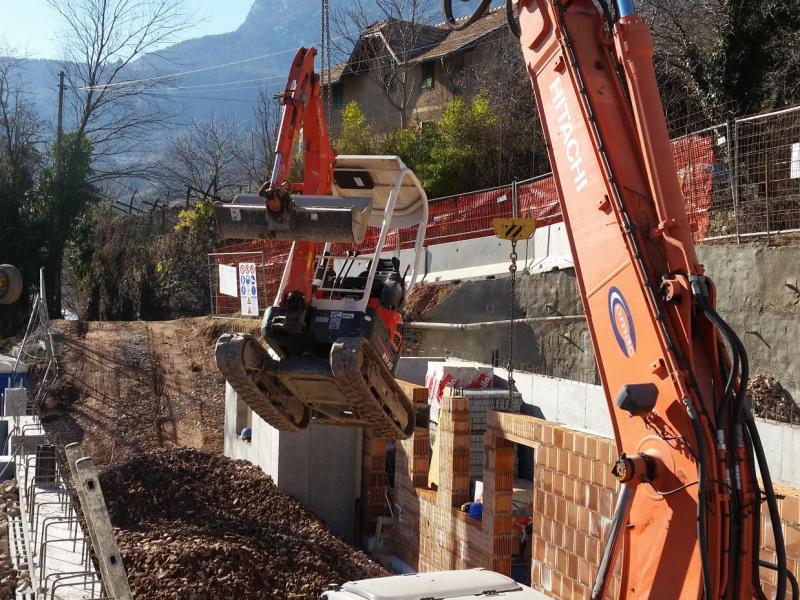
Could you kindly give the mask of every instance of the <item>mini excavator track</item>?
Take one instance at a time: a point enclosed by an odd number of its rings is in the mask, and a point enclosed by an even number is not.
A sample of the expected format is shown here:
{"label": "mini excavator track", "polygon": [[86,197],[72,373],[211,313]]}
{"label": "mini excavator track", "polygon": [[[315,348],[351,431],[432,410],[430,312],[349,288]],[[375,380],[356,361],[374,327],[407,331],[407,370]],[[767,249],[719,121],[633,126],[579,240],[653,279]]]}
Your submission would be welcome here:
{"label": "mini excavator track", "polygon": [[415,421],[413,405],[396,382],[394,376],[368,341],[363,338],[342,338],[333,344],[329,359],[305,356],[298,358],[276,358],[252,336],[245,334],[225,334],[218,339],[215,355],[218,368],[240,397],[254,412],[276,429],[284,431],[297,431],[306,428],[312,420],[321,424],[366,427],[379,437],[404,440],[413,432]]}

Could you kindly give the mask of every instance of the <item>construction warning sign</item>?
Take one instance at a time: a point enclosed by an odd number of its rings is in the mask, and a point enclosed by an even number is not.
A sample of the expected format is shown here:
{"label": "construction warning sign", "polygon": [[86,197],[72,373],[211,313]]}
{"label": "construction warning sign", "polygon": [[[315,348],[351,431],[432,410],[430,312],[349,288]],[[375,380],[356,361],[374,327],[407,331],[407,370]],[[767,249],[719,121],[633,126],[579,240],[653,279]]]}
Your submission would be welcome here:
{"label": "construction warning sign", "polygon": [[241,314],[247,316],[259,316],[259,311],[257,289],[256,263],[239,263],[239,294],[241,302]]}

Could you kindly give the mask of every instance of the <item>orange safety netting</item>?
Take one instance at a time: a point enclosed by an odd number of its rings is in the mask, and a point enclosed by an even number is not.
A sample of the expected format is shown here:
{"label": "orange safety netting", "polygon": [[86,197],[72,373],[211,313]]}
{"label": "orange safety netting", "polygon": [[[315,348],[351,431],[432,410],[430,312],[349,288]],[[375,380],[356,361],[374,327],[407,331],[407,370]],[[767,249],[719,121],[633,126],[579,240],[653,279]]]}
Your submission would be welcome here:
{"label": "orange safety netting", "polygon": [[[427,246],[495,235],[491,224],[494,218],[514,216],[512,204],[515,184],[520,217],[536,217],[539,226],[550,225],[561,221],[561,213],[555,181],[551,174],[520,183],[431,200],[425,242]],[[673,141],[673,153],[687,212],[697,240],[702,239],[708,229],[709,212],[712,202],[712,174],[715,163],[713,138],[709,135],[691,135]],[[267,280],[266,285],[258,286],[268,294],[275,294],[291,247],[289,242],[258,240],[222,247],[217,252],[231,253],[261,251],[265,259],[260,271]],[[390,231],[384,250],[413,248],[416,235],[415,228]],[[371,252],[376,245],[380,231],[376,228],[369,228],[363,243],[356,248],[362,252]],[[353,245],[335,244],[332,248],[333,255],[341,255]],[[229,256],[216,257],[217,264],[231,264]],[[259,305],[264,306],[269,303],[267,298],[261,298],[259,292]]]}

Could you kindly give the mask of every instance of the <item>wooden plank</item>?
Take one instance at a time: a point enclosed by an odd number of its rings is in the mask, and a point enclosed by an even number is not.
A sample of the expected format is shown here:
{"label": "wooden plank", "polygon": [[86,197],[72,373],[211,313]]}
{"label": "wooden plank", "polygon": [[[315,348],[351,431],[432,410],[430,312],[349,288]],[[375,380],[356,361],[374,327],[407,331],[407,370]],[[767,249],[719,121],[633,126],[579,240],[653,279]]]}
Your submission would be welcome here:
{"label": "wooden plank", "polygon": [[119,549],[113,531],[104,497],[100,486],[96,468],[90,457],[84,457],[81,447],[78,443],[65,446],[65,451],[93,548],[97,557],[104,586],[107,594],[116,600],[133,600]]}

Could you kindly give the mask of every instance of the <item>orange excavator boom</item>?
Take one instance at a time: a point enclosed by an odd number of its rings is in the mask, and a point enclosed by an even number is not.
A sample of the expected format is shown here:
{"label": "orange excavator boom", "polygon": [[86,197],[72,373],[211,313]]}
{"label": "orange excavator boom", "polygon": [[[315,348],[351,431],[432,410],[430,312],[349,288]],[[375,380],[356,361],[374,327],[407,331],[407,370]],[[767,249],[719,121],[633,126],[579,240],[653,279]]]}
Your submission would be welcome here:
{"label": "orange excavator boom", "polygon": [[691,228],[684,208],[653,65],[653,45],[648,27],[637,14],[631,0],[619,0],[613,11],[602,1],[569,0],[508,0],[512,31],[518,34],[540,115],[598,366],[613,424],[619,458],[614,471],[622,486],[592,598],[606,596],[615,561],[621,561],[621,598],[765,598],[759,582],[759,533],[762,496],[758,473],[773,524],[777,558],[777,598],[783,598],[787,582],[786,561],[776,501],[756,425],[744,401],[748,374],[747,357],[740,339],[715,311],[715,290],[696,258]]}

